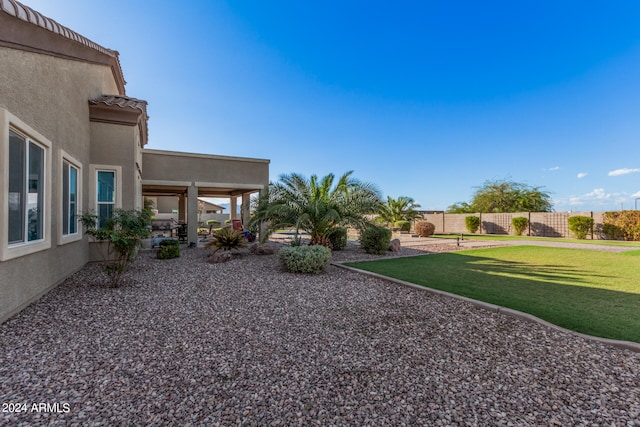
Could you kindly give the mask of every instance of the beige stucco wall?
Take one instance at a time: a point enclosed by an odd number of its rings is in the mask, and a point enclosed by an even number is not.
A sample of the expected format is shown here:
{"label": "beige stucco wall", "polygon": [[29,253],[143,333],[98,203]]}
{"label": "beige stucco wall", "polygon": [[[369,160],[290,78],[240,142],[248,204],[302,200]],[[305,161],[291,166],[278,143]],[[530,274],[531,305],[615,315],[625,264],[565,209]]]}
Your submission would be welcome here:
{"label": "beige stucco wall", "polygon": [[51,249],[18,258],[0,262],[0,323],[6,319],[88,262],[87,239],[60,245],[58,234],[61,197],[61,173],[60,150],[64,150],[82,164],[82,199],[86,210],[90,187],[89,172],[91,127],[89,121],[88,100],[103,94],[118,93],[111,69],[106,66],[96,65],[13,49],[0,47],[0,107],[5,109],[52,142],[50,153],[52,169],[46,175],[51,181],[51,204],[48,208],[50,221],[45,222],[45,227],[51,227]]}
{"label": "beige stucco wall", "polygon": [[[138,177],[138,170],[136,166],[136,159],[140,158],[139,133],[138,126],[133,126],[91,122],[91,148],[90,163],[96,165],[109,165],[122,166],[122,184],[121,189],[122,203],[121,208],[126,210],[141,209],[140,183]],[[90,208],[94,208],[95,199],[91,193],[91,204]]]}
{"label": "beige stucco wall", "polygon": [[193,182],[227,183],[234,184],[261,184],[267,186],[269,179],[269,160],[182,153],[151,150],[143,150],[143,180],[157,181],[155,180],[182,182],[186,181]]}

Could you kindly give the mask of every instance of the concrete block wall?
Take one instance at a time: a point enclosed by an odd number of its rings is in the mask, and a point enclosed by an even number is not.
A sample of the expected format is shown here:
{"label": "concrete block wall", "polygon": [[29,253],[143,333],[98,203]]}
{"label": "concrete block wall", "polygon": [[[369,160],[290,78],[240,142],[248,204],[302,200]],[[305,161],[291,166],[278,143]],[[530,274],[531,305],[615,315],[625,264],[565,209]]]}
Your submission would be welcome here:
{"label": "concrete block wall", "polygon": [[601,239],[599,231],[602,226],[602,219],[604,212],[544,212],[496,213],[452,214],[442,213],[424,214],[423,219],[435,225],[436,229],[435,233],[468,233],[465,223],[465,217],[472,215],[479,216],[481,220],[481,228],[478,233],[485,234],[495,234],[510,235],[514,234],[511,223],[513,217],[525,217],[529,219],[529,226],[523,235],[543,237],[572,237],[568,227],[568,218],[572,216],[588,216],[594,218],[594,234],[586,238]]}

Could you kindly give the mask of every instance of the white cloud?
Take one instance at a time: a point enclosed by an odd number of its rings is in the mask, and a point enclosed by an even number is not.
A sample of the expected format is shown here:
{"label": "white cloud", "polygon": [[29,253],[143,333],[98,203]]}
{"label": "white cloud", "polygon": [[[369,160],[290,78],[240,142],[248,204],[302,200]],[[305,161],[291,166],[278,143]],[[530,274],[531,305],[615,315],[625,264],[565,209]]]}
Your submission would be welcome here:
{"label": "white cloud", "polygon": [[550,171],[556,171],[560,170],[560,167],[558,166],[553,167],[546,170]]}
{"label": "white cloud", "polygon": [[632,198],[640,198],[640,191],[637,192],[631,195]]}
{"label": "white cloud", "polygon": [[589,174],[582,172],[577,174],[577,179],[578,177],[580,179],[585,177]]}
{"label": "white cloud", "polygon": [[633,169],[627,168],[623,168],[621,169],[613,170],[608,173],[608,176],[619,176],[633,173],[637,173],[640,172],[640,168],[631,168]]}
{"label": "white cloud", "polygon": [[572,205],[582,205],[588,202],[604,202],[609,200],[613,197],[618,195],[615,194],[606,193],[604,189],[600,188],[595,188],[592,192],[579,196],[569,196],[569,203]]}

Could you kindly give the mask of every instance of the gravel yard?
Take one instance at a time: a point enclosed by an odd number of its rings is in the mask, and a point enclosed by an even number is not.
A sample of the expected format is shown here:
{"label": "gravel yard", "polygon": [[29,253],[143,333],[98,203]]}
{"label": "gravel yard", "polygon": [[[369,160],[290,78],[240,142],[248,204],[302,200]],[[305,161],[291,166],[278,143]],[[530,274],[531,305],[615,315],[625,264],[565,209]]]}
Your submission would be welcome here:
{"label": "gravel yard", "polygon": [[[542,326],[480,309],[468,303],[401,286],[334,267],[317,277],[282,273],[276,255],[246,255],[225,263],[208,264],[206,249],[184,249],[181,259],[156,260],[151,252],[143,252],[120,289],[107,288],[100,267],[91,264],[0,327],[2,342],[0,349],[0,425],[324,425],[591,425],[640,426],[640,354],[599,344]],[[399,255],[456,249],[451,245],[403,248]],[[336,254],[334,260],[364,259],[369,257],[352,247]]]}

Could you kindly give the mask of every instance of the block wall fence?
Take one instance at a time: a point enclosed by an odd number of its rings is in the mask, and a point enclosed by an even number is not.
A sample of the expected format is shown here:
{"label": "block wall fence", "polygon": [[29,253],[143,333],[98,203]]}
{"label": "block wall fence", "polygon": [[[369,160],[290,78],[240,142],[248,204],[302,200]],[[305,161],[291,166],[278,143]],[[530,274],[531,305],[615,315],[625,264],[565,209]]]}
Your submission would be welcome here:
{"label": "block wall fence", "polygon": [[424,220],[433,223],[436,228],[435,233],[441,234],[454,233],[468,233],[465,223],[465,216],[480,216],[481,224],[479,234],[494,234],[511,235],[515,234],[510,220],[515,217],[524,217],[529,219],[529,227],[523,232],[522,236],[555,237],[572,237],[568,227],[568,218],[572,216],[585,216],[594,218],[594,231],[592,235],[588,235],[586,239],[601,239],[602,219],[604,212],[522,212],[518,213],[481,213],[467,214],[429,213],[423,214]]}

